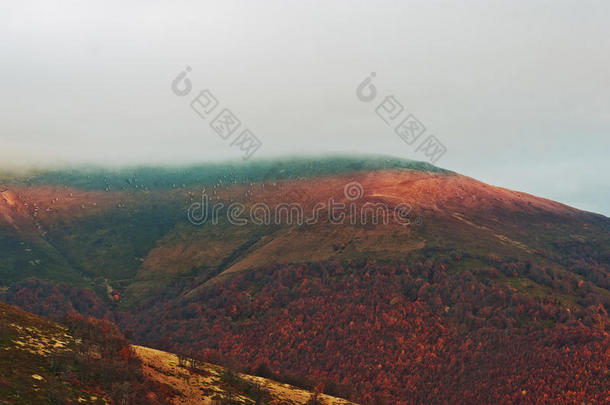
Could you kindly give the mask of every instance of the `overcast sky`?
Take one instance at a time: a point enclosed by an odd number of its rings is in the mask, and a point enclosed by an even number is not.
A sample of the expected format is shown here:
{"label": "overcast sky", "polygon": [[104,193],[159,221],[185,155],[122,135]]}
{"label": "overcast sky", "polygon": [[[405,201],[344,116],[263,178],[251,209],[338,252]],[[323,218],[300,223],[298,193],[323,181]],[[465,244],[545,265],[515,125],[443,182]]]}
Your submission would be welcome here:
{"label": "overcast sky", "polygon": [[[219,100],[219,108],[227,108],[263,142],[251,160],[297,153],[378,153],[419,160],[427,159],[414,145],[407,145],[374,111],[381,100],[392,94],[404,107],[404,114],[412,113],[427,127],[423,138],[432,133],[448,150],[435,164],[493,184],[548,197],[579,208],[610,215],[610,4],[605,1],[287,1],[80,1],[17,1],[0,3],[0,166],[75,164],[176,164],[240,158],[243,152],[209,128],[211,117],[202,120],[189,105],[201,90],[208,89]],[[356,97],[356,88],[373,71],[377,98],[368,104]],[[171,82],[188,65],[192,91],[185,97],[172,93]]]}

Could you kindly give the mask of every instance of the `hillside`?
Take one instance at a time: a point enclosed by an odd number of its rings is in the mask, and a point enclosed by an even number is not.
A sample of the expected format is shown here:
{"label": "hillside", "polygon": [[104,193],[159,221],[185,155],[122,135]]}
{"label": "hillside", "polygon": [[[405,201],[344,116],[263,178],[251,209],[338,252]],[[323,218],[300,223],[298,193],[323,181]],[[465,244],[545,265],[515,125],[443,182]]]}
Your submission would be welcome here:
{"label": "hillside", "polygon": [[105,322],[73,315],[66,318],[67,325],[62,325],[31,314],[0,301],[0,401],[11,404],[76,403],[116,403],[124,400],[145,402],[148,397],[153,404],[165,404],[172,393],[158,384],[144,378],[140,363],[130,350],[127,342],[114,325]]}
{"label": "hillside", "polygon": [[[220,193],[238,201],[248,197],[254,182],[274,182],[288,179],[294,180],[354,171],[381,170],[389,167],[443,171],[426,163],[386,158],[351,159],[345,158],[332,158],[321,162],[303,159],[291,161],[274,161],[245,165],[213,165],[174,169],[140,168],[117,170],[87,169],[21,174],[0,174],[0,184],[4,184],[0,197],[0,250],[9,260],[0,264],[0,276],[9,283],[32,276],[84,285],[96,278],[107,278],[122,285],[128,284],[153,248],[165,238],[178,233],[188,238],[195,229],[179,229],[184,225],[190,225],[186,219],[185,212],[189,205],[200,199],[203,189],[214,198]],[[242,239],[230,234],[228,245],[216,248],[227,252],[237,250]],[[200,266],[201,259],[192,263],[184,262],[182,266]],[[224,261],[224,255],[214,255],[213,260]]]}
{"label": "hillside", "polygon": [[[0,278],[7,284],[32,277],[105,290],[106,279],[111,286],[125,292],[124,297],[130,302],[147,296],[176,278],[196,280],[199,284],[219,275],[279,262],[365,258],[394,259],[432,246],[486,253],[492,251],[512,256],[552,260],[559,243],[593,244],[596,248],[609,245],[609,221],[605,217],[583,212],[551,201],[485,184],[469,178],[421,164],[391,160],[340,161],[341,165],[329,159],[319,162],[298,161],[291,165],[285,161],[258,167],[189,169],[169,171],[147,169],[112,173],[80,171],[48,173],[9,182],[0,199],[0,248],[7,260],[0,264]],[[326,203],[331,197],[338,203],[349,203],[344,194],[344,186],[354,181],[363,189],[363,197],[356,202],[360,208],[365,204],[383,204],[391,210],[398,204],[407,204],[411,227],[393,223],[383,226],[345,221],[340,227],[329,223],[327,210],[322,210],[315,225],[297,225],[286,221],[234,226],[226,221],[226,207],[235,202],[244,203],[247,214],[253,205],[265,203],[273,210],[282,203],[299,203],[305,215],[313,213],[316,203]],[[194,225],[187,220],[186,209],[202,200],[202,194],[225,205],[217,224]]]}
{"label": "hillside", "polygon": [[[223,367],[190,359],[181,360],[173,354],[140,346],[104,347],[112,341],[92,343],[90,336],[74,337],[74,332],[80,332],[71,321],[70,327],[55,323],[0,302],[0,402],[9,404],[32,403],[116,403],[124,397],[128,403],[221,404],[279,403],[284,404],[305,404],[315,395],[310,392],[260,377],[238,373]],[[137,375],[140,386],[147,378],[150,382],[146,394],[139,398],[134,390],[134,382],[125,377],[125,371],[121,367],[131,367],[135,363],[137,367],[130,372]],[[337,405],[348,405],[352,402],[320,394],[315,396],[320,404]],[[122,379],[110,385],[103,382],[109,372],[114,373]],[[99,366],[103,363],[102,369],[91,375],[80,367]],[[109,364],[104,356],[116,357],[122,361]],[[115,353],[108,352],[116,349]]]}
{"label": "hillside", "polygon": [[4,403],[42,403],[48,399],[56,401],[63,397],[68,401],[75,401],[80,400],[86,403],[103,402],[100,394],[94,395],[84,386],[77,384],[60,386],[52,372],[52,356],[61,356],[73,352],[76,341],[67,328],[0,302],[0,400]]}
{"label": "hillside", "polygon": [[[214,365],[209,363],[197,362],[196,366],[192,366],[192,359],[186,359],[182,360],[189,367],[181,366],[180,356],[171,353],[140,346],[134,346],[135,352],[142,361],[145,374],[154,380],[167,385],[179,393],[171,402],[178,404],[208,403],[214,397],[227,399],[227,403],[241,403],[248,404],[257,400],[263,403],[274,403],[290,405],[307,404],[314,396],[312,392],[264,378],[231,371],[225,367]],[[336,398],[323,394],[314,395],[319,404],[334,405],[348,405],[353,403],[344,399]]]}
{"label": "hillside", "polygon": [[[605,402],[610,385],[610,316],[610,219],[528,194],[497,187],[423,163],[389,158],[368,157],[284,160],[242,165],[217,165],[169,169],[142,168],[115,170],[85,169],[3,175],[0,203],[1,296],[10,303],[56,318],[72,311],[112,319],[139,344],[177,353],[200,353],[207,362],[239,365],[241,371],[266,370],[265,375],[293,381],[309,389],[321,383],[324,392],[364,403],[474,403]],[[289,211],[268,220],[252,214],[276,214],[293,203],[302,209],[303,218],[289,216]],[[209,215],[219,203],[218,220],[197,221],[205,198]],[[230,205],[239,203],[242,223],[230,218]],[[343,215],[334,216],[330,204],[344,204]]]}

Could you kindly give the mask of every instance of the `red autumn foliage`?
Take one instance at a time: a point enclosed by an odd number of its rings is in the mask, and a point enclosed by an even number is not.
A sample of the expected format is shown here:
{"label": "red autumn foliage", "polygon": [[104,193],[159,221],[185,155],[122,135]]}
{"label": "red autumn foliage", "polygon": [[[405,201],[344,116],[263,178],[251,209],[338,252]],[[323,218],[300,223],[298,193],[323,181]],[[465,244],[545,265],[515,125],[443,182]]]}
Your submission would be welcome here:
{"label": "red autumn foliage", "polygon": [[[606,285],[609,273],[608,258],[573,246],[560,260],[575,272],[566,272],[521,261],[492,256],[481,258],[485,265],[453,271],[469,256],[461,254],[430,255],[427,260],[384,263],[370,261],[312,263],[300,265],[277,265],[240,274],[222,283],[214,283],[189,299],[175,291],[190,291],[193,286],[176,284],[163,296],[148,300],[128,312],[107,312],[102,305],[90,303],[81,307],[114,316],[121,327],[134,331],[134,338],[139,343],[183,353],[197,353],[208,361],[226,363],[233,359],[256,373],[310,386],[324,381],[324,391],[352,398],[365,404],[458,403],[609,403],[610,381],[610,300]],[[35,305],[53,307],[59,296],[52,298],[39,284],[13,289],[23,305],[32,293],[43,300]],[[519,293],[513,285],[523,285]]]}
{"label": "red autumn foliage", "polygon": [[[251,367],[267,363],[273,373],[305,375],[312,381],[328,380],[355,388],[352,397],[365,403],[458,403],[547,402],[564,403],[608,400],[610,352],[608,298],[598,293],[593,284],[562,273],[513,260],[503,262],[496,258],[487,259],[490,266],[475,272],[447,273],[446,267],[462,260],[458,257],[413,263],[378,264],[374,262],[348,263],[314,263],[307,265],[280,265],[240,275],[225,283],[218,283],[202,291],[196,299],[177,298],[151,301],[138,309],[138,317],[123,318],[123,324],[135,330],[139,340],[171,350],[214,350],[222,356],[233,358]],[[552,285],[576,298],[577,303],[566,305],[554,298],[539,299],[519,292],[503,283],[506,274],[527,278],[541,285]]]}
{"label": "red autumn foliage", "polygon": [[[146,378],[143,373],[141,362],[132,349],[129,343],[116,326],[110,322],[88,317],[73,312],[66,316],[64,323],[78,342],[71,352],[54,355],[49,361],[59,380],[73,383],[79,386],[89,387],[89,391],[100,394],[117,404],[140,404],[145,403],[154,405],[169,404],[173,393],[163,386]],[[62,401],[61,392],[56,392],[54,399],[58,403]]]}

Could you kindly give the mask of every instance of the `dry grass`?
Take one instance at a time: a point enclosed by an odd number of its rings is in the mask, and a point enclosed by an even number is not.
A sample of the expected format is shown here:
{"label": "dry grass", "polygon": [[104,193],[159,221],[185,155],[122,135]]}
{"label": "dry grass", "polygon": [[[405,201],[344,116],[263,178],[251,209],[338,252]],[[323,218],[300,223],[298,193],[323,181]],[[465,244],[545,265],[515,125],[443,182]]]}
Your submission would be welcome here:
{"label": "dry grass", "polygon": [[[143,363],[145,374],[152,379],[170,386],[181,394],[174,398],[174,404],[212,404],[212,398],[217,397],[225,398],[230,397],[235,401],[244,404],[254,404],[253,400],[244,395],[231,395],[230,388],[223,379],[226,369],[220,366],[204,363],[198,367],[196,372],[179,365],[178,357],[174,354],[140,346],[134,346],[134,350]],[[291,405],[305,404],[311,396],[310,392],[285,384],[259,377],[242,374],[237,374],[240,379],[256,384],[265,391],[269,393],[272,399],[269,403]],[[319,396],[323,403],[329,405],[348,405],[354,403],[344,400],[324,395]]]}
{"label": "dry grass", "polygon": [[[48,403],[57,389],[57,382],[53,372],[49,368],[51,356],[66,354],[72,351],[78,340],[73,338],[65,327],[1,302],[0,303],[0,403],[16,404],[43,403]],[[79,387],[62,384],[63,394],[62,398],[82,403],[105,403],[104,399],[86,392]]]}

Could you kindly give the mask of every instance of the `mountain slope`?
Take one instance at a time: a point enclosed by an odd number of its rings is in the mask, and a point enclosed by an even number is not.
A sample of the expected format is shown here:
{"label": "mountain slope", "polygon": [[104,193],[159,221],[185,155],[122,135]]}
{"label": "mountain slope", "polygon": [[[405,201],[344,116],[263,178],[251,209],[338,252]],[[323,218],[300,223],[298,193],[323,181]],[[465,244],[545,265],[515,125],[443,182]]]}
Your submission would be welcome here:
{"label": "mountain slope", "polygon": [[311,392],[286,384],[256,376],[233,372],[224,367],[206,363],[200,363],[195,368],[181,366],[179,356],[166,352],[140,346],[134,346],[135,352],[142,361],[146,375],[161,383],[167,384],[180,394],[172,399],[175,404],[211,403],[212,397],[225,398],[236,403],[250,403],[258,398],[262,402],[266,402],[297,405],[306,403],[315,397],[320,404],[333,405],[348,405],[353,403],[343,399],[333,397],[323,394],[316,395]]}
{"label": "mountain slope", "polygon": [[[89,366],[109,360],[103,356],[109,348],[89,342],[90,336],[74,337],[74,324],[70,323],[71,329],[0,302],[0,402],[5,403],[116,403],[125,387],[114,385],[105,388],[101,380],[107,378],[106,373],[115,373],[124,378],[123,371],[103,365],[103,373],[94,374],[95,378],[86,378],[86,372],[78,371],[78,363]],[[260,377],[235,373],[223,367],[201,362],[194,364],[192,358],[182,364],[177,355],[140,346],[112,348],[125,363],[115,362],[111,366],[124,367],[136,360],[137,368],[132,371],[142,378],[150,378],[152,389],[143,397],[138,398],[133,391],[133,383],[127,379],[121,379],[122,385],[129,384],[126,398],[128,403],[212,404],[214,400],[224,403],[241,404],[260,403],[305,404],[314,396],[321,404],[347,405],[351,402],[322,394],[316,395],[304,390]],[[81,351],[86,346],[91,350],[86,352]],[[160,397],[165,394],[167,402]],[[78,374],[76,378],[68,373]]]}
{"label": "mountain slope", "polygon": [[[17,229],[7,220],[1,225],[0,235],[11,235],[7,262],[0,262],[6,300],[50,316],[72,310],[113,318],[141,344],[170,351],[207,353],[207,358],[232,359],[250,370],[264,365],[274,375],[306,375],[330,388],[324,389],[366,403],[469,403],[604,402],[609,388],[610,219],[531,195],[492,186],[461,175],[420,163],[381,158],[348,158],[267,162],[260,164],[174,169],[138,169],[118,171],[65,171],[4,180],[13,200],[27,208],[21,218],[8,211],[14,222],[32,223]],[[42,265],[22,271],[24,253],[17,248],[33,238],[57,252],[66,271],[50,272],[38,250],[31,260]],[[218,222],[193,217],[207,197],[209,214],[218,203]],[[262,207],[275,216],[261,224],[251,214]],[[240,205],[243,224],[229,218],[231,203]],[[302,221],[285,210],[291,203],[302,209]],[[331,205],[344,204],[343,216],[333,217]]]}
{"label": "mountain slope", "polygon": [[[364,257],[386,260],[399,258],[432,246],[443,248],[529,258],[554,265],[557,243],[582,243],[608,247],[610,224],[606,217],[580,211],[545,199],[488,185],[450,172],[413,169],[405,162],[402,169],[384,169],[383,162],[359,164],[376,170],[328,174],[329,160],[316,164],[300,162],[302,168],[318,167],[323,177],[277,179],[288,170],[281,163],[262,174],[251,174],[268,181],[240,183],[236,180],[246,176],[228,172],[219,176],[212,186],[207,175],[199,186],[174,186],[182,181],[192,184],[194,175],[178,174],[174,177],[146,184],[133,173],[122,182],[127,185],[135,184],[138,188],[91,190],[101,176],[107,184],[120,184],[118,178],[82,172],[80,180],[74,172],[69,176],[60,174],[46,185],[38,184],[52,175],[48,174],[28,180],[32,187],[18,183],[10,186],[11,200],[19,206],[19,215],[5,203],[0,209],[8,219],[2,226],[3,246],[11,260],[0,265],[3,280],[12,282],[32,276],[71,283],[89,283],[102,290],[106,279],[116,289],[126,289],[125,298],[130,302],[154,293],[176,278],[193,280],[201,284],[216,276],[279,262],[300,262]],[[273,214],[280,204],[300,204],[305,220],[314,214],[316,204],[325,204],[314,224],[288,223],[287,217],[273,218],[268,225],[254,225],[248,216],[252,206],[265,203]],[[373,225],[370,218],[360,219],[366,205],[383,204],[391,214],[400,203],[409,207],[408,218],[412,223],[406,226],[391,221],[386,225]],[[224,203],[218,224],[193,225],[187,220],[186,209],[202,200],[202,191],[211,203]],[[354,216],[348,212],[342,225],[330,223],[328,216],[330,199],[339,204],[355,203],[359,212]],[[244,203],[247,225],[235,226],[227,222],[226,207],[235,202]],[[354,201],[346,199],[344,187],[352,182],[362,189],[362,197]],[[64,185],[49,185],[64,177],[69,178]],[[356,163],[343,162],[345,167],[359,167]],[[166,189],[158,185],[171,182],[172,188]],[[82,184],[85,189],[74,189],[71,184]],[[23,225],[14,229],[16,221]]]}

